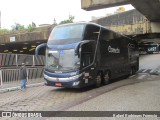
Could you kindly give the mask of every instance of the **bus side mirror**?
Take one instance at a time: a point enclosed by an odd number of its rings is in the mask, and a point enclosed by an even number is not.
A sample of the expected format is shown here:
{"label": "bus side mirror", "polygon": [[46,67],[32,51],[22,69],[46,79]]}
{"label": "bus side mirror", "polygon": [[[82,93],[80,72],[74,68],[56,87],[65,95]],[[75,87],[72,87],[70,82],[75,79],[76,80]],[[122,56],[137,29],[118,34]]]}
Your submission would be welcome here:
{"label": "bus side mirror", "polygon": [[35,50],[35,55],[38,55],[39,54],[39,50],[42,48],[47,46],[47,43],[43,43],[39,45],[38,45]]}
{"label": "bus side mirror", "polygon": [[75,55],[78,55],[79,56],[81,50],[81,46],[83,42],[84,41],[82,41],[78,43],[75,48]]}
{"label": "bus side mirror", "polygon": [[80,58],[81,47],[78,47],[80,48],[75,51],[75,56],[79,56],[77,57]]}
{"label": "bus side mirror", "polygon": [[79,55],[80,51],[79,50],[80,47],[78,46],[75,50],[75,55]]}

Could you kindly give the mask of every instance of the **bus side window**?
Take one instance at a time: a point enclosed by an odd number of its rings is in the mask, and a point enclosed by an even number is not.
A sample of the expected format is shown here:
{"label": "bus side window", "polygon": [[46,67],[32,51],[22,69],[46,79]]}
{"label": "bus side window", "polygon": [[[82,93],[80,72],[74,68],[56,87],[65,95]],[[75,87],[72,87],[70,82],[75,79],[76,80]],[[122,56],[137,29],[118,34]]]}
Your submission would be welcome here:
{"label": "bus side window", "polygon": [[92,25],[88,25],[86,28],[84,35],[84,40],[97,40],[100,27],[99,27]]}

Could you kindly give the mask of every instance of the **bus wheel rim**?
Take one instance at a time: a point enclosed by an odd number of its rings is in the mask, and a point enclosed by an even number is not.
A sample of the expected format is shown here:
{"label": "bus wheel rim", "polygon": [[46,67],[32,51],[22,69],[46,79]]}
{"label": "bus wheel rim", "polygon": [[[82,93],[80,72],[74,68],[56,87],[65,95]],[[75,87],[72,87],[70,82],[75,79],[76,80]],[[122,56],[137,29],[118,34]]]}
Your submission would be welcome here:
{"label": "bus wheel rim", "polygon": [[101,85],[101,76],[99,74],[96,79],[96,86],[100,87],[99,86]]}

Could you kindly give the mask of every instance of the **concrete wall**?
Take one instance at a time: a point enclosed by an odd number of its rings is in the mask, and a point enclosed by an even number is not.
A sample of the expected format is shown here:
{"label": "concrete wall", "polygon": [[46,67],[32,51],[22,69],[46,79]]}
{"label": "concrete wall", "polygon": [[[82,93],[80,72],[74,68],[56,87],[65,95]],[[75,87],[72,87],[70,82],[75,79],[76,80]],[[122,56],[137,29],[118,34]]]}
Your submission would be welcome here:
{"label": "concrete wall", "polygon": [[151,31],[151,23],[148,21],[146,17],[145,17],[140,13],[136,10],[131,10],[129,11],[113,15],[106,17],[93,21],[94,22],[102,25],[108,28],[120,33],[129,35],[136,34],[150,33]]}
{"label": "concrete wall", "polygon": [[28,41],[41,40],[45,40],[46,39],[47,41],[49,34],[49,32],[47,31],[43,31],[41,32],[31,32],[27,33],[15,34],[4,35],[0,36],[0,43],[10,43],[11,41],[10,42],[10,37],[15,37],[15,41],[12,42],[23,42]]}
{"label": "concrete wall", "polygon": [[[17,33],[15,34],[8,34],[0,35],[0,44],[5,43],[18,42],[33,41],[44,40],[48,40],[48,38],[53,27],[54,26],[50,26],[46,28],[41,30],[40,28],[40,30],[36,30],[32,32]],[[12,41],[11,37],[14,37],[15,39],[15,41]]]}

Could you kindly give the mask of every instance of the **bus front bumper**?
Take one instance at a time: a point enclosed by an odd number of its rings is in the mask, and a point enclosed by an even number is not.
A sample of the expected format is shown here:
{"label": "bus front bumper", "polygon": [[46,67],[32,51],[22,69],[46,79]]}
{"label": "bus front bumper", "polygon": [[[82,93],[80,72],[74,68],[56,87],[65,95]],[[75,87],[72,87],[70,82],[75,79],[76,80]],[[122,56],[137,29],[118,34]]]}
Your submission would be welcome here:
{"label": "bus front bumper", "polygon": [[45,85],[50,86],[62,87],[73,88],[80,88],[81,86],[80,79],[82,79],[82,74],[76,75],[71,77],[61,78],[51,77],[45,74],[44,73],[44,78],[46,81]]}

